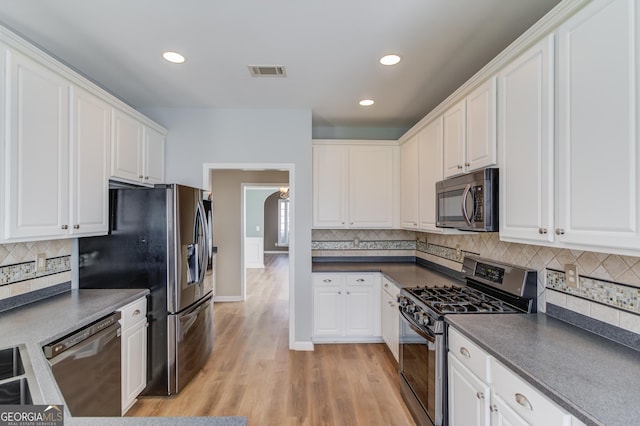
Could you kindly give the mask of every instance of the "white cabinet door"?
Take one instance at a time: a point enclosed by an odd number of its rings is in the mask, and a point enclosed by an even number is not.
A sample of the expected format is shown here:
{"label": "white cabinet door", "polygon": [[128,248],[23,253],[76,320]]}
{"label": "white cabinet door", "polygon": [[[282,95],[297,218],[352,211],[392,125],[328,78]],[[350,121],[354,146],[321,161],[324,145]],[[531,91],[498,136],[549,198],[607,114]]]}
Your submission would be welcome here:
{"label": "white cabinet door", "polygon": [[[395,296],[391,295],[387,291],[383,291],[382,296],[382,335],[383,339],[389,348],[396,361],[399,362],[399,329],[400,321],[397,301]],[[386,282],[382,285],[386,286],[390,285],[394,290],[396,287]]]}
{"label": "white cabinet door", "polygon": [[314,298],[314,310],[313,314],[314,322],[314,336],[339,336],[343,334],[344,326],[344,300],[345,302],[344,287],[341,285],[337,286],[331,285],[316,285],[313,292]]}
{"label": "white cabinet door", "polygon": [[129,181],[138,183],[143,181],[143,136],[144,128],[143,124],[133,117],[119,110],[115,109],[113,113],[113,130],[111,150],[111,176]]}
{"label": "white cabinet door", "polygon": [[384,227],[389,228],[393,226],[394,197],[394,146],[351,146],[349,150],[349,226],[357,228],[371,228]]}
{"label": "white cabinet door", "polygon": [[559,55],[558,80],[558,162],[556,239],[565,243],[633,249],[640,249],[640,178],[640,152],[638,141],[638,91],[640,87],[639,56],[638,46],[640,42],[638,25],[640,9],[636,0],[599,0],[592,2],[560,26],[558,32]]}
{"label": "white cabinet door", "polygon": [[496,164],[497,156],[496,129],[496,78],[493,77],[474,90],[466,99],[466,143],[464,169],[467,172]]}
{"label": "white cabinet door", "polygon": [[348,187],[347,162],[347,146],[328,145],[326,146],[313,146],[313,226],[319,228],[342,228],[346,226]]}
{"label": "white cabinet door", "polygon": [[428,125],[420,132],[419,145],[419,229],[424,230],[442,232],[442,228],[436,228],[436,198],[435,183],[443,179],[443,118],[439,117]]}
{"label": "white cabinet door", "polygon": [[[375,310],[375,296],[373,287],[366,285],[346,285],[345,314],[345,336],[367,336],[380,335],[379,331],[376,334],[376,327],[374,314]],[[378,312],[380,312],[379,305]]]}
{"label": "white cabinet door", "polygon": [[165,136],[161,133],[149,127],[144,127],[144,147],[143,151],[144,155],[144,162],[143,166],[144,176],[144,183],[151,184],[164,183],[165,161]]}
{"label": "white cabinet door", "polygon": [[122,332],[123,352],[123,376],[126,380],[123,380],[122,405],[123,412],[127,410],[135,401],[136,397],[143,391],[146,386],[147,372],[146,359],[147,361],[147,325],[146,321],[141,321]]}
{"label": "white cabinet door", "polygon": [[450,353],[448,355],[448,369],[449,425],[454,426],[489,426],[490,422],[489,402],[490,400],[490,387],[479,379],[465,367]]}
{"label": "white cabinet door", "polygon": [[421,166],[419,163],[419,156],[420,134],[417,134],[400,146],[400,177],[401,215],[401,228],[414,229],[418,228],[419,200],[422,194],[419,190],[419,169]]}
{"label": "white cabinet door", "polygon": [[50,238],[67,234],[69,216],[68,211],[68,193],[69,99],[70,83],[61,76],[18,52],[7,50],[5,55],[7,75],[6,114],[4,137],[8,138],[4,146],[6,159],[2,172],[7,183],[5,197],[3,229],[2,238],[12,240],[35,238]]}
{"label": "white cabinet door", "polygon": [[520,240],[553,241],[553,172],[554,156],[553,117],[554,90],[553,35],[550,35],[505,67],[498,75],[500,92],[498,103],[499,115],[498,119],[500,152],[500,238],[505,240],[514,239]]}
{"label": "white cabinet door", "polygon": [[466,129],[466,100],[462,100],[444,113],[443,118],[443,145],[444,177],[450,177],[464,172],[464,164]]}
{"label": "white cabinet door", "polygon": [[70,221],[72,234],[78,236],[85,235],[106,234],[108,230],[108,187],[111,134],[111,107],[96,96],[75,86],[72,90],[72,101],[73,109],[71,149],[71,185],[70,189],[71,201],[70,207],[71,211]]}
{"label": "white cabinet door", "polygon": [[507,405],[501,397],[493,393],[491,397],[491,426],[531,426],[523,419],[513,410]]}

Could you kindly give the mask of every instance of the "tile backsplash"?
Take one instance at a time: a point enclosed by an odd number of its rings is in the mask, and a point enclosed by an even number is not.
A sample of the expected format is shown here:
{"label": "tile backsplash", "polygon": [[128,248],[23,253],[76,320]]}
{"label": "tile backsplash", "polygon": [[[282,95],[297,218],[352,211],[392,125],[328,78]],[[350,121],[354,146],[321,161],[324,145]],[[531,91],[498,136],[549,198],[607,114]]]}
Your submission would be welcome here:
{"label": "tile backsplash", "polygon": [[[621,323],[622,319],[637,326],[640,333],[640,310],[631,310],[599,300],[589,300],[588,292],[594,293],[597,284],[610,283],[609,290],[615,292],[623,288],[632,293],[640,287],[640,258],[636,257],[506,242],[500,241],[499,233],[446,234],[424,233],[400,230],[314,230],[312,234],[313,256],[401,256],[412,255],[460,271],[465,254],[473,254],[538,270],[538,310],[545,311],[547,297],[551,303],[560,303],[563,307],[598,319],[611,318],[610,323]],[[580,278],[580,288],[587,293],[575,293],[555,287],[549,283],[548,270],[563,271],[565,264],[575,264]],[[585,310],[585,303],[599,305]],[[622,314],[609,312],[608,309],[621,310]],[[411,241],[415,248],[411,253]],[[640,301],[634,301],[636,309]],[[568,296],[571,302],[566,302]]]}
{"label": "tile backsplash", "polygon": [[[72,240],[51,240],[49,241],[39,241],[22,243],[0,244],[0,299],[4,299],[25,294],[34,291],[71,281],[71,271],[70,258],[72,247]],[[37,254],[44,254],[46,258],[46,271],[36,272],[35,258]]]}

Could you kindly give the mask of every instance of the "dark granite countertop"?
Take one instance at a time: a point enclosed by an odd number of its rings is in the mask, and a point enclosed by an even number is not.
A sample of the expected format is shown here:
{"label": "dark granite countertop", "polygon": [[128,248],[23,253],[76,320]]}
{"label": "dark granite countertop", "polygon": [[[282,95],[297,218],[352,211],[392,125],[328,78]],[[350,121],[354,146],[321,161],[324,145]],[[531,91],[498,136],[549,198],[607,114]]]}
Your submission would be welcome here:
{"label": "dark granite countertop", "polygon": [[446,321],[536,388],[576,417],[588,425],[626,426],[640,423],[640,366],[640,353],[634,350],[546,315],[540,314],[481,314],[447,315]]}
{"label": "dark granite countertop", "polygon": [[312,272],[316,273],[345,272],[378,272],[382,273],[390,280],[400,288],[422,286],[461,285],[463,281],[432,269],[428,269],[415,263],[372,262],[314,262],[312,265]]}
{"label": "dark granite countertop", "polygon": [[[29,360],[25,360],[32,375],[28,380],[35,380],[35,386],[29,386],[34,404],[65,404],[42,349],[43,345],[66,335],[73,331],[105,316],[149,293],[147,289],[121,289],[115,290],[83,289],[70,291],[0,313],[0,348],[19,346],[25,349]],[[246,417],[168,418],[160,420],[156,418],[95,418],[71,418],[65,405],[65,423],[79,425],[83,424],[94,425],[135,424],[210,425],[246,425]]]}

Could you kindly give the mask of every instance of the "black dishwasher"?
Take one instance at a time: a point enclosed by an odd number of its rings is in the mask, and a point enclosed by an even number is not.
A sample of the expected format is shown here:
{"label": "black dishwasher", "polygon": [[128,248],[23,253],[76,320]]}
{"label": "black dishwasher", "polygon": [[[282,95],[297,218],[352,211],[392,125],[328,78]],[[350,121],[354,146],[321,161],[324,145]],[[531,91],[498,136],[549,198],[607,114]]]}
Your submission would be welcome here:
{"label": "black dishwasher", "polygon": [[44,352],[66,404],[72,416],[91,417],[121,416],[121,330],[119,321],[121,314],[117,311],[97,321],[43,347]]}

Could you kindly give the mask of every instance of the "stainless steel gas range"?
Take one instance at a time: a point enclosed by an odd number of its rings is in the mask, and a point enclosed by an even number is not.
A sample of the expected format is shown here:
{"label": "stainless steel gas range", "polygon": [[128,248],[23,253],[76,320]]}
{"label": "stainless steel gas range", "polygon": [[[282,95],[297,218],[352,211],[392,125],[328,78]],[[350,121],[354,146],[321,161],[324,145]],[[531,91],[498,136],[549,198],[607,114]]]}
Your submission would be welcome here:
{"label": "stainless steel gas range", "polygon": [[537,271],[476,257],[465,257],[463,264],[462,273],[467,285],[430,287],[428,283],[423,287],[404,288],[398,297],[401,317],[400,326],[400,364],[399,369],[401,394],[418,425],[443,426],[448,423],[447,412],[447,367],[446,363],[447,339],[445,316],[451,314],[531,313],[536,311],[536,291]]}

